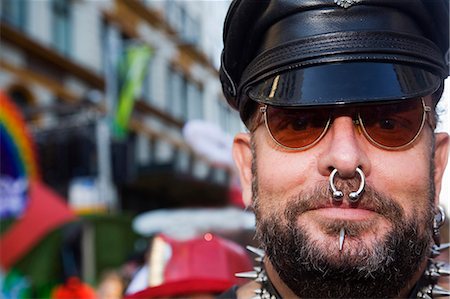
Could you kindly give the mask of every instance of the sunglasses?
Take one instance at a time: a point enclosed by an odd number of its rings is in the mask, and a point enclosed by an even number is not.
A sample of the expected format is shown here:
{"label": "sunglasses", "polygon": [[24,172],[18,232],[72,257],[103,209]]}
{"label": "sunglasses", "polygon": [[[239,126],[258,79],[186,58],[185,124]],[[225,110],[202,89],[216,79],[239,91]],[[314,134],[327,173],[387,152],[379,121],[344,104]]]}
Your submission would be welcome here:
{"label": "sunglasses", "polygon": [[343,109],[334,107],[294,108],[278,107],[267,105],[261,106],[260,110],[263,115],[265,123],[270,135],[275,142],[282,147],[289,150],[305,150],[317,144],[326,133],[334,118],[344,115],[352,115],[354,124],[358,126],[369,141],[376,146],[388,150],[399,150],[409,146],[417,139],[424,125],[427,112],[431,111],[422,98],[417,98],[393,103],[363,106]]}

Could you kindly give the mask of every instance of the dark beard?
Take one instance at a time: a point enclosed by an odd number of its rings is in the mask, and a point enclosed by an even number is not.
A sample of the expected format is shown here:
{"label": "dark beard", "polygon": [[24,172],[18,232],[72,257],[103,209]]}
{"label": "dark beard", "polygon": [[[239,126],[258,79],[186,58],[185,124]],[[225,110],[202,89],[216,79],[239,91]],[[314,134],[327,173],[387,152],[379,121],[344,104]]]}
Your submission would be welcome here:
{"label": "dark beard", "polygon": [[[336,236],[337,243],[340,228],[344,227],[348,236],[352,238],[352,246],[337,255],[332,243],[328,247],[311,239],[301,226],[297,224],[298,216],[323,200],[330,200],[328,185],[324,184],[310,195],[303,195],[290,199],[283,215],[276,215],[272,212],[263,214],[258,205],[256,175],[254,175],[253,193],[254,197],[254,207],[257,218],[257,237],[261,242],[273,266],[285,284],[298,296],[304,298],[380,298],[395,297],[412,278],[425,258],[432,240],[430,231],[425,228],[431,226],[434,208],[430,199],[429,206],[422,211],[414,211],[414,217],[406,220],[402,209],[395,201],[378,193],[367,185],[361,203],[366,199],[366,204],[390,222],[391,231],[382,239],[377,240],[369,248],[358,236],[364,231],[375,228],[370,221],[358,223],[344,221],[320,222],[324,233]],[[354,189],[355,181],[338,186],[345,194]],[[434,188],[430,185],[430,194]]]}

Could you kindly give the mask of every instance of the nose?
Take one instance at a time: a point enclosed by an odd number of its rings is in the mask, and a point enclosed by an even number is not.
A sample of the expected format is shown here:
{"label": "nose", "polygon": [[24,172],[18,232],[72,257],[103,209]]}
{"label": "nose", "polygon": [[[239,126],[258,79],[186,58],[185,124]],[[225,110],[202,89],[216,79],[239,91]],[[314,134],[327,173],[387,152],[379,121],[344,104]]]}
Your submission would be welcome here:
{"label": "nose", "polygon": [[371,165],[365,147],[362,143],[364,138],[350,116],[341,116],[335,118],[332,124],[322,142],[325,145],[319,156],[319,160],[318,164],[320,173],[324,176],[329,176],[333,169],[337,170],[340,178],[353,178],[356,174],[356,168],[359,167],[367,177],[370,172]]}

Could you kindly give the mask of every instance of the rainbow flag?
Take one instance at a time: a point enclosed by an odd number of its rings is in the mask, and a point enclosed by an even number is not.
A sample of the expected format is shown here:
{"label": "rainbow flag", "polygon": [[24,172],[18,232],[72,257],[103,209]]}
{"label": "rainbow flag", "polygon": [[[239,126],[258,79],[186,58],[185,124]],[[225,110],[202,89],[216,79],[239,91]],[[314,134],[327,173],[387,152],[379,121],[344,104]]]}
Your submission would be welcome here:
{"label": "rainbow flag", "polygon": [[36,154],[35,145],[26,127],[26,124],[19,109],[8,97],[5,93],[0,90],[0,219],[7,218],[15,218],[21,215],[26,207],[28,198],[27,193],[29,181],[40,178]]}
{"label": "rainbow flag", "polygon": [[40,173],[38,165],[35,145],[26,127],[26,124],[19,109],[8,97],[4,92],[0,90],[0,155],[1,159],[0,168],[0,176],[9,176],[13,178],[26,177],[29,179],[36,179],[40,177]]}

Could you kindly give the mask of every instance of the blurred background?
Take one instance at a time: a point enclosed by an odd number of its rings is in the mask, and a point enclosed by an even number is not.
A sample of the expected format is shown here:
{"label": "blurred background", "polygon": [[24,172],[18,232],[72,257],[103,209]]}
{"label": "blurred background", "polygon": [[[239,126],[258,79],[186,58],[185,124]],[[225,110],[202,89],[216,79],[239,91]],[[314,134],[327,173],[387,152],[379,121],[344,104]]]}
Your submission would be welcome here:
{"label": "blurred background", "polygon": [[[222,94],[218,73],[222,43],[222,25],[230,1],[80,0],[0,0],[0,135],[1,139],[0,208],[0,266],[1,298],[58,298],[83,297],[116,298],[161,285],[166,277],[155,278],[156,261],[162,262],[162,268],[170,264],[176,248],[201,252],[192,242],[215,252],[225,252],[218,257],[205,252],[203,263],[213,263],[217,273],[223,270],[224,288],[234,282],[227,271],[212,261],[223,262],[230,258],[228,240],[240,247],[253,243],[254,215],[245,209],[230,152],[233,135],[244,129],[237,113],[228,106]],[[447,87],[445,99],[441,105],[442,119],[438,130],[450,131],[447,111],[450,94]],[[449,203],[449,173],[447,169],[442,200]],[[242,256],[234,261],[246,271],[248,256],[233,247]],[[136,279],[131,290],[128,283]]]}

